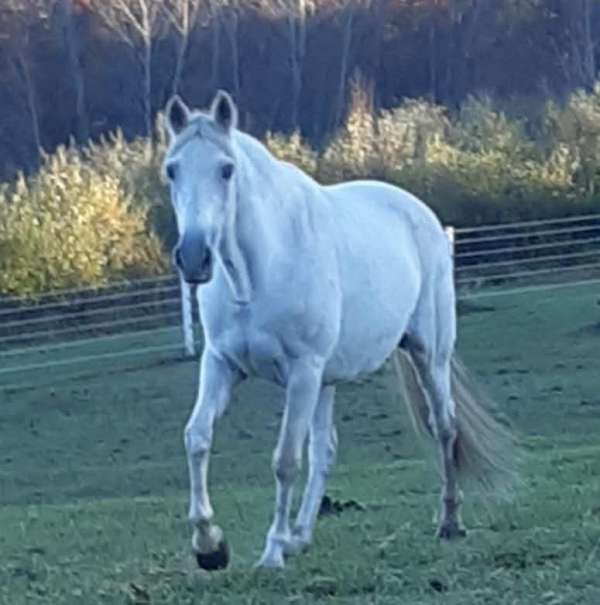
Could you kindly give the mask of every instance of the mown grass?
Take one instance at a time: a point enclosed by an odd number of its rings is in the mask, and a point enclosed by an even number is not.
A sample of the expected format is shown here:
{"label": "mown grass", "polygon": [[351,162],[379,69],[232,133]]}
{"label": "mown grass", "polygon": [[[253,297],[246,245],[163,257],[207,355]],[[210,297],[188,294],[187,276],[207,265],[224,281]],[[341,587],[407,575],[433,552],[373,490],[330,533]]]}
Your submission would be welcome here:
{"label": "mown grass", "polygon": [[261,381],[243,384],[217,431],[210,480],[214,508],[233,548],[232,567],[213,576],[197,571],[190,553],[187,520],[187,476],[181,432],[193,401],[197,375],[196,363],[143,357],[130,364],[127,372],[116,372],[118,363],[2,377],[0,423],[0,604],[162,603],[188,604],[297,603],[400,604],[596,604],[600,602],[600,404],[598,372],[600,353],[600,294],[590,286],[531,294],[483,299],[464,307],[460,328],[461,355],[515,423],[526,453],[521,486],[513,500],[495,503],[467,496],[464,516],[471,533],[464,541],[441,545],[433,536],[439,483],[426,448],[414,438],[387,367],[375,375],[339,389],[337,415],[340,443],[339,462],[328,492],[332,498],[359,501],[365,508],[319,519],[315,546],[302,557],[291,560],[285,572],[266,573],[253,570],[270,520],[274,489],[269,465],[280,415],[280,391]]}

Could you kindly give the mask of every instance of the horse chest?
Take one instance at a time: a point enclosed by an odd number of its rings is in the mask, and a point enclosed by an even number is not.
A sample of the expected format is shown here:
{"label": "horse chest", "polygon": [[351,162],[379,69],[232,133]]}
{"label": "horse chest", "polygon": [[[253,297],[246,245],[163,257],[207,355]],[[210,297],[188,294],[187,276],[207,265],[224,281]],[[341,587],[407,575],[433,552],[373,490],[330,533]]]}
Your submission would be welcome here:
{"label": "horse chest", "polygon": [[227,336],[226,341],[222,343],[222,347],[229,360],[244,374],[257,376],[280,384],[284,384],[287,374],[287,360],[281,340],[277,336],[250,326],[238,327],[231,330]]}
{"label": "horse chest", "polygon": [[286,383],[290,365],[293,359],[300,357],[302,353],[318,345],[315,341],[317,334],[316,328],[297,320],[302,315],[303,307],[299,304],[296,309],[280,314],[269,314],[268,318],[261,315],[258,310],[251,305],[221,314],[218,322],[209,322],[206,326],[207,336],[211,346],[228,359],[231,364],[246,375],[257,376],[281,385]]}

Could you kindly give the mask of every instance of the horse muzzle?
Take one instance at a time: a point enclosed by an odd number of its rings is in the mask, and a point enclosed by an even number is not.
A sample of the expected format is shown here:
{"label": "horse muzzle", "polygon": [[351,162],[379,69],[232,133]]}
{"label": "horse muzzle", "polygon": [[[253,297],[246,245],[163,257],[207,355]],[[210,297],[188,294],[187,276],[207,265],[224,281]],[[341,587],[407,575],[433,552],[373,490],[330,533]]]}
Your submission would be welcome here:
{"label": "horse muzzle", "polygon": [[205,246],[191,254],[183,245],[178,245],[175,249],[173,255],[174,264],[179,270],[184,280],[191,285],[201,285],[207,283],[212,279],[213,271],[213,256],[209,247]]}

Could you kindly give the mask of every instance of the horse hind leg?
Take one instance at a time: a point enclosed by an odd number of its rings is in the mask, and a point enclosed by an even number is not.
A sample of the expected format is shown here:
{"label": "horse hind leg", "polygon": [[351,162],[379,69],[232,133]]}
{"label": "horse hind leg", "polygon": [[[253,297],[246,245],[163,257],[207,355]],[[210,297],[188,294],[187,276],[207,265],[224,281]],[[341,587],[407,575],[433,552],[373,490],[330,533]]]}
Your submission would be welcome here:
{"label": "horse hind leg", "polygon": [[468,479],[486,491],[511,488],[517,479],[514,441],[510,431],[495,418],[480,397],[455,355],[456,321],[452,272],[446,267],[425,287],[401,346],[406,354],[399,356],[403,376],[408,376],[403,382],[408,395],[407,401],[418,426],[428,430],[438,440],[443,481],[441,514],[439,530],[440,538],[450,538],[465,535],[460,516],[462,497],[457,481]]}
{"label": "horse hind leg", "polygon": [[461,520],[460,511],[462,500],[462,493],[459,488],[457,478],[458,471],[455,453],[458,436],[458,428],[454,401],[451,396],[450,359],[445,359],[443,363],[434,365],[424,370],[425,378],[432,405],[432,413],[440,451],[443,479],[441,510],[441,517],[438,532],[439,537],[446,539],[465,536],[466,532]]}
{"label": "horse hind leg", "polygon": [[[403,367],[404,384],[409,395],[408,402],[415,412],[414,416],[416,423],[434,436],[438,443],[443,483],[441,498],[441,512],[438,532],[439,538],[450,539],[466,535],[460,515],[462,497],[457,480],[457,468],[455,449],[458,434],[455,407],[451,394],[451,347],[446,351],[439,353],[432,351],[428,343],[434,341],[409,338],[406,343],[407,355],[399,361]],[[428,406],[429,414],[425,414],[423,402]]]}
{"label": "horse hind leg", "polygon": [[327,479],[331,472],[335,463],[337,447],[337,433],[334,425],[333,414],[335,391],[335,386],[324,386],[321,392],[310,429],[308,450],[309,468],[308,476],[301,504],[292,533],[292,541],[287,554],[295,554],[303,550],[311,543],[314,528],[324,493]]}

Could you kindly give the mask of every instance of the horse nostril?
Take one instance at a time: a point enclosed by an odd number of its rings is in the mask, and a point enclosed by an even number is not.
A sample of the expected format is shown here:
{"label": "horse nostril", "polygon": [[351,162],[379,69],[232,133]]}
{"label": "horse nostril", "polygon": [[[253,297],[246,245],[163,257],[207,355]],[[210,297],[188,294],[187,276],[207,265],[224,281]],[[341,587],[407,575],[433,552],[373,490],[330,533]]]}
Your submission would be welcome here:
{"label": "horse nostril", "polygon": [[179,247],[175,248],[173,256],[176,267],[183,271],[183,261],[181,253],[181,249]]}
{"label": "horse nostril", "polygon": [[207,248],[205,252],[204,257],[202,264],[202,270],[207,272],[210,268],[212,258],[211,256],[211,252],[209,248]]}

